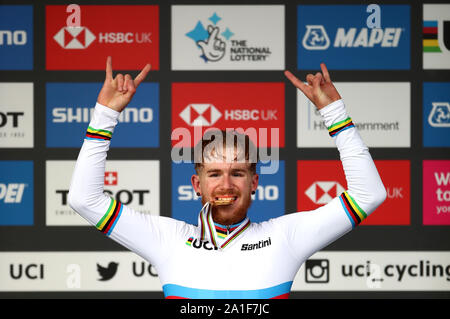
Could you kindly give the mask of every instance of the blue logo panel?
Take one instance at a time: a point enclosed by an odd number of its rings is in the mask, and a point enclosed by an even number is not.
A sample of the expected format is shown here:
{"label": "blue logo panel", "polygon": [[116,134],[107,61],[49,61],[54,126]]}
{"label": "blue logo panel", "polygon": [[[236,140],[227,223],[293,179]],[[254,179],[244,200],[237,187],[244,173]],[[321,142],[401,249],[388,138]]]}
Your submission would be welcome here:
{"label": "blue logo panel", "polygon": [[297,57],[298,69],[316,70],[320,68],[319,63],[324,62],[329,69],[365,70],[388,69],[410,69],[410,5],[376,5],[376,9],[371,9],[367,12],[369,6],[363,5],[298,5],[297,10],[298,21],[297,28],[297,44],[298,50]]}
{"label": "blue logo panel", "polygon": [[0,161],[0,225],[33,225],[34,221],[34,206],[33,201],[34,197],[33,168],[33,161]]}
{"label": "blue logo panel", "polygon": [[0,70],[33,70],[33,6],[29,5],[0,5]]}
{"label": "blue logo panel", "polygon": [[[284,215],[285,211],[285,177],[284,161],[279,161],[279,166],[276,174],[269,174],[259,175],[259,185],[248,212],[248,216],[252,222],[261,222],[266,220]],[[194,164],[188,163],[182,163],[178,164],[172,163],[172,217],[194,225],[198,225],[198,215],[202,207],[201,200],[196,194],[191,184],[191,176],[195,173]],[[260,174],[260,166],[258,163],[257,168],[257,173]]]}
{"label": "blue logo panel", "polygon": [[431,83],[423,83],[423,147],[450,147],[450,82],[435,82]]}
{"label": "blue logo panel", "polygon": [[[83,141],[102,83],[46,83],[46,147],[80,147]],[[159,147],[159,83],[141,83],[130,104],[123,110],[111,140],[111,147]]]}

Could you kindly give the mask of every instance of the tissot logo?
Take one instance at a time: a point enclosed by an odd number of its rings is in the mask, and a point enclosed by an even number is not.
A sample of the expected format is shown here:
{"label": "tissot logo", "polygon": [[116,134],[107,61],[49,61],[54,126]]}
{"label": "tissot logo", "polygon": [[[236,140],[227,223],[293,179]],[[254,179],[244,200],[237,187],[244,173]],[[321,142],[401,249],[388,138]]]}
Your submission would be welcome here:
{"label": "tissot logo", "polygon": [[331,201],[335,197],[339,195],[346,190],[342,185],[337,182],[333,181],[319,181],[314,183],[304,192],[314,203],[319,204],[325,204]]}
{"label": "tissot logo", "polygon": [[180,114],[180,116],[185,122],[191,126],[210,126],[214,124],[222,115],[218,109],[212,104],[189,104]]}
{"label": "tissot logo", "polygon": [[86,27],[63,27],[53,38],[62,48],[67,49],[84,49],[88,47],[97,37]]}

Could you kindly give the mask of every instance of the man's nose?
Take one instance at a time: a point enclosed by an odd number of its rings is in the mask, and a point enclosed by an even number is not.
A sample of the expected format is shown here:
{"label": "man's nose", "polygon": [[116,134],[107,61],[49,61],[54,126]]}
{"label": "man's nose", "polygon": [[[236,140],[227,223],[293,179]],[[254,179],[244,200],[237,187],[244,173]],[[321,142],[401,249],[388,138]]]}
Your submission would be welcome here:
{"label": "man's nose", "polygon": [[230,189],[232,188],[232,184],[231,177],[229,174],[224,174],[222,180],[222,187],[225,189]]}

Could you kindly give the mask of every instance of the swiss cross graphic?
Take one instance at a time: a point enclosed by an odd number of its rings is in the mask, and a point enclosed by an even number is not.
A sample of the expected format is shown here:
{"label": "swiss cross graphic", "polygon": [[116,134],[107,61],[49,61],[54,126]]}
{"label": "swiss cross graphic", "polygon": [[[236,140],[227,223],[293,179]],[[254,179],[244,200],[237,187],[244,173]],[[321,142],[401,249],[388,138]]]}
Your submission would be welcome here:
{"label": "swiss cross graphic", "polygon": [[86,27],[64,27],[58,31],[53,38],[62,48],[67,49],[84,49],[88,47],[96,38],[94,34]]}
{"label": "swiss cross graphic", "polygon": [[209,126],[214,124],[222,115],[213,104],[189,104],[180,114],[180,116],[185,122],[191,126]]}
{"label": "swiss cross graphic", "polygon": [[105,172],[104,183],[106,185],[117,185],[118,180],[118,176],[117,172]]}
{"label": "swiss cross graphic", "polygon": [[339,195],[346,190],[342,185],[337,182],[333,181],[319,181],[314,183],[304,192],[314,203],[319,204],[325,204],[331,201],[335,197]]}

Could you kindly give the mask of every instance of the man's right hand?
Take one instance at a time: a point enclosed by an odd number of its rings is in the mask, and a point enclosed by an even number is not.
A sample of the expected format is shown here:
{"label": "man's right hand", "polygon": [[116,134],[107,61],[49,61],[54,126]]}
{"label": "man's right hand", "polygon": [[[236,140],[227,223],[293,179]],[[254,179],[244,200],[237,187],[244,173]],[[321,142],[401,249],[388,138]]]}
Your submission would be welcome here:
{"label": "man's right hand", "polygon": [[98,96],[97,102],[103,105],[120,112],[128,105],[136,91],[136,90],[139,85],[145,78],[150,70],[150,64],[147,64],[133,81],[132,77],[128,74],[124,75],[118,73],[115,78],[113,78],[112,63],[112,58],[109,56],[106,63],[106,76],[104,84]]}

